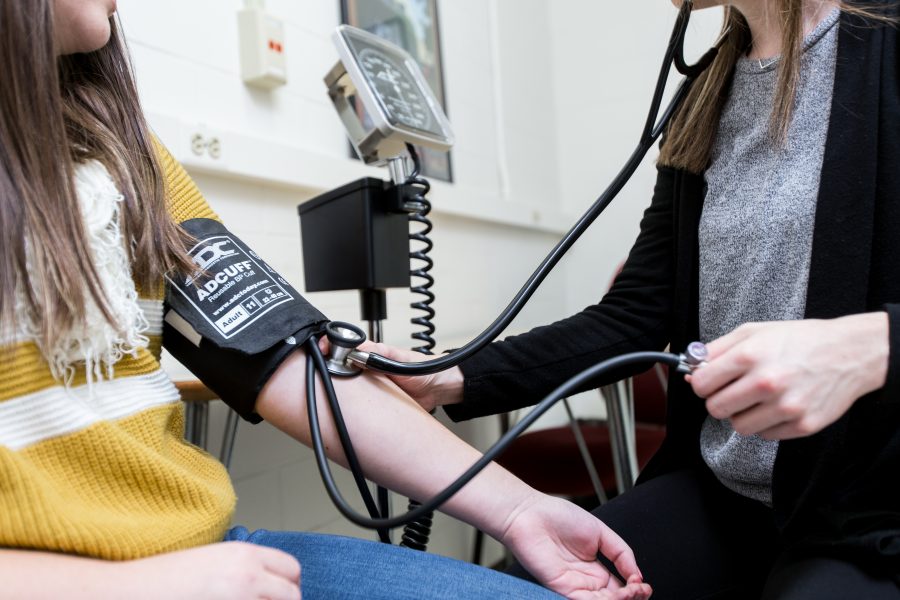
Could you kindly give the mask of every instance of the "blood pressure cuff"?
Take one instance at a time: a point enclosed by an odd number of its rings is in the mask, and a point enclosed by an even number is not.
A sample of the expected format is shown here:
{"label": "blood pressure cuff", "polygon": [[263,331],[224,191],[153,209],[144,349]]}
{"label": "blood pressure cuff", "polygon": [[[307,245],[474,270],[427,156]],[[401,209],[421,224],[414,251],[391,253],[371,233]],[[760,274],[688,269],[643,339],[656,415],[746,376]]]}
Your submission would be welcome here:
{"label": "blood pressure cuff", "polygon": [[246,245],[219,222],[208,219],[191,219],[180,224],[197,241],[188,251],[198,269],[193,274],[167,277],[163,335],[164,345],[169,352],[246,420],[256,423],[262,420],[255,411],[255,402],[264,385],[287,356],[323,328],[328,319],[310,304],[281,276]]}

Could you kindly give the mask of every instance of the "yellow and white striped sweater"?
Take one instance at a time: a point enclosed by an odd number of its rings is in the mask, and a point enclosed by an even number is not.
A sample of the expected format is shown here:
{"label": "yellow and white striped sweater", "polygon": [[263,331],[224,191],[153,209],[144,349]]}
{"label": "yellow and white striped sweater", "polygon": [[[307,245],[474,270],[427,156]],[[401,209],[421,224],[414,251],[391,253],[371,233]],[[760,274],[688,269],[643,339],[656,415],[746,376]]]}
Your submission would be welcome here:
{"label": "yellow and white striped sweater", "polygon": [[[55,378],[37,346],[25,335],[3,340],[0,365],[0,547],[55,551],[116,560],[130,559],[220,541],[228,525],[237,500],[226,471],[217,460],[183,440],[183,408],[176,389],[159,365],[162,336],[162,289],[154,294],[141,293],[138,303],[148,322],[149,346],[123,358],[114,365],[114,377],[87,384],[84,369],[79,367],[68,388]],[[165,169],[171,214],[178,223],[196,217],[217,218],[183,168],[163,149],[160,159]]]}

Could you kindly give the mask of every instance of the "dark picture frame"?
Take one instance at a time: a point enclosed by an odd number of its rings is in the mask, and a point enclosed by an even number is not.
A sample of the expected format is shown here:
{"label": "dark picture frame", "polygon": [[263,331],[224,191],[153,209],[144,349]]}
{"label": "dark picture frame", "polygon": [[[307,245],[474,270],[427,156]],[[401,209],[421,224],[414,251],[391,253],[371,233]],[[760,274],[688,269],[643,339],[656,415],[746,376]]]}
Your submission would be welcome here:
{"label": "dark picture frame", "polygon": [[[442,64],[439,24],[436,0],[341,0],[341,19],[343,23],[368,31],[405,49],[417,62],[437,99],[446,112],[446,100]],[[427,177],[453,182],[450,153],[417,146],[422,165],[422,174]]]}

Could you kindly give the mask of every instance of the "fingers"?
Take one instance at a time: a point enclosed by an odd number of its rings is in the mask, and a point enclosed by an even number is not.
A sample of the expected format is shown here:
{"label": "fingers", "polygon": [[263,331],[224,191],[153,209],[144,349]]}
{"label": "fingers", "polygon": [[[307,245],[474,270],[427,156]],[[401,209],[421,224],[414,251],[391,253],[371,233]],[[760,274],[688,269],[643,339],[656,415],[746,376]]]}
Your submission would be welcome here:
{"label": "fingers", "polygon": [[743,375],[753,367],[755,361],[738,346],[727,350],[717,358],[711,358],[709,362],[701,368],[696,370],[692,373],[690,382],[695,393],[702,398],[708,398],[729,384]]}
{"label": "fingers", "polygon": [[358,347],[359,350],[372,353],[375,353],[394,360],[402,360],[405,353],[406,352],[383,343],[378,342],[366,341]]}
{"label": "fingers", "polygon": [[703,398],[707,398],[745,373],[755,364],[755,360],[744,350],[744,343],[765,328],[766,323],[749,323],[740,326],[731,332],[707,344],[709,359],[702,369],[695,370],[687,380],[692,386],[696,394]]}
{"label": "fingers", "polygon": [[358,349],[362,351],[377,354],[396,361],[403,362],[420,362],[429,360],[435,357],[396,347],[381,343],[367,341],[360,345]]}
{"label": "fingers", "polygon": [[776,404],[762,404],[740,414],[733,416],[731,419],[732,426],[736,432],[742,435],[747,436],[755,434],[790,423],[792,419],[786,417],[782,408]]}
{"label": "fingers", "polygon": [[717,419],[726,419],[745,411],[758,404],[767,402],[780,396],[784,391],[783,382],[772,378],[764,378],[751,375],[739,379],[727,385],[723,388],[707,397],[706,408],[710,415]]}
{"label": "fingers", "polygon": [[756,333],[765,325],[761,323],[747,323],[738,327],[729,333],[707,344],[706,345],[709,355],[709,359],[712,360],[723,354]]}
{"label": "fingers", "polygon": [[293,556],[285,552],[271,548],[259,546],[259,553],[264,569],[269,572],[292,581],[298,581],[301,573],[301,566],[297,559]]}
{"label": "fingers", "polygon": [[601,599],[610,600],[644,600],[649,599],[652,593],[652,589],[648,584],[634,582],[615,590],[605,589],[592,591],[586,590],[578,590],[567,595],[567,597],[573,600],[597,600]]}
{"label": "fingers", "polygon": [[628,600],[645,600],[651,597],[652,593],[652,589],[650,585],[645,583],[631,583],[624,589],[622,593],[627,595],[623,596]]}
{"label": "fingers", "polygon": [[368,339],[357,347],[357,350],[365,352],[373,353],[396,360],[398,359],[396,356],[398,350],[383,343],[370,341]]}
{"label": "fingers", "polygon": [[256,597],[268,600],[301,600],[301,594],[300,585],[298,580],[290,580],[269,573],[262,577],[258,580],[255,591]]}
{"label": "fingers", "polygon": [[631,592],[630,598],[633,600],[645,600],[652,595],[652,589],[650,585],[633,576],[628,579],[626,590]]}
{"label": "fingers", "polygon": [[771,440],[783,440],[809,436],[821,429],[814,424],[801,420],[797,421],[790,421],[759,431],[759,435],[764,439]]}
{"label": "fingers", "polygon": [[367,340],[358,346],[358,350],[373,353],[375,353],[386,356],[385,352],[387,347],[383,344],[374,342],[369,340]]}
{"label": "fingers", "polygon": [[784,393],[783,385],[779,382],[751,376],[746,376],[727,386],[707,399],[706,408],[711,416],[719,420],[730,419],[732,427],[739,434],[747,436],[759,433],[765,430],[802,417],[803,409],[801,404],[792,402]]}
{"label": "fingers", "polygon": [[791,330],[784,329],[791,324],[779,323],[749,323],[739,327],[730,333],[708,344],[709,360],[702,368],[695,371],[686,379],[692,386],[696,394],[703,398],[708,398],[730,384],[770,360]]}
{"label": "fingers", "polygon": [[648,584],[631,584],[614,593],[610,593],[608,597],[618,600],[645,600],[651,596],[652,590]]}
{"label": "fingers", "polygon": [[[562,589],[556,589],[557,593],[561,593],[572,600],[607,598],[620,598],[617,594],[622,588],[622,584],[608,573],[598,562],[589,565],[587,571],[578,571],[567,574],[565,584]],[[595,564],[601,572],[599,576],[589,572]]]}
{"label": "fingers", "polygon": [[611,529],[601,522],[600,524],[603,530],[599,537],[598,552],[610,560],[611,560],[620,574],[627,579],[637,576],[641,581],[643,577],[638,567],[632,550],[622,538]]}
{"label": "fingers", "polygon": [[300,600],[301,596],[300,587],[301,565],[295,557],[285,552],[271,548],[260,546],[255,549],[265,571],[266,575],[260,578],[257,589],[259,597],[271,600]]}

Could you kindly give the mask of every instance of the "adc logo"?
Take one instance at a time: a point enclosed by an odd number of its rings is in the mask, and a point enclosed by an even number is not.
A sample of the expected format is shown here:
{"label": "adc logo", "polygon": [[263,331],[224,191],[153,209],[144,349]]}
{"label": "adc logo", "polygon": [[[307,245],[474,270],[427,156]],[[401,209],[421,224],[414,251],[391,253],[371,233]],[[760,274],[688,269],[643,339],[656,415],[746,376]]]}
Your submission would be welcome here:
{"label": "adc logo", "polygon": [[237,254],[237,250],[226,247],[233,243],[229,238],[225,240],[209,244],[199,249],[192,257],[193,260],[198,267],[198,271],[194,273],[185,280],[185,285],[191,285],[195,279],[210,267],[222,259]]}

